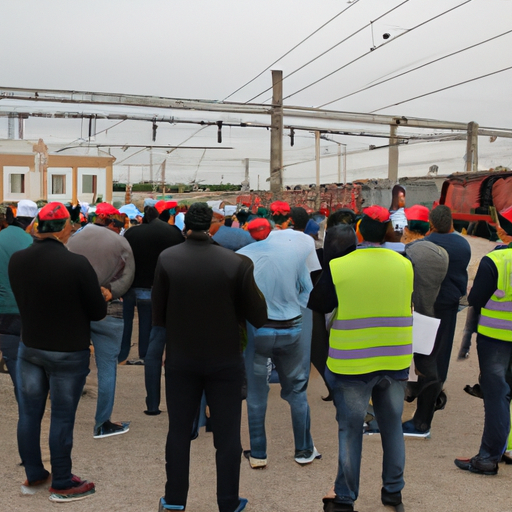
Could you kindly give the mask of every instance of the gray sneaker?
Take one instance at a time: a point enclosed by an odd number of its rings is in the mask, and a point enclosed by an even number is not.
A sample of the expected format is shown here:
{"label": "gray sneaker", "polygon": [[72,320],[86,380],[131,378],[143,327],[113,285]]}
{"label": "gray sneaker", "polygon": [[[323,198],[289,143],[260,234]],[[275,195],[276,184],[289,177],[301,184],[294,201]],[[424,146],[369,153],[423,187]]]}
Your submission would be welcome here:
{"label": "gray sneaker", "polygon": [[308,450],[296,451],[294,459],[296,463],[303,465],[312,463],[316,459],[321,459],[322,456],[317,450],[315,446],[312,450]]}

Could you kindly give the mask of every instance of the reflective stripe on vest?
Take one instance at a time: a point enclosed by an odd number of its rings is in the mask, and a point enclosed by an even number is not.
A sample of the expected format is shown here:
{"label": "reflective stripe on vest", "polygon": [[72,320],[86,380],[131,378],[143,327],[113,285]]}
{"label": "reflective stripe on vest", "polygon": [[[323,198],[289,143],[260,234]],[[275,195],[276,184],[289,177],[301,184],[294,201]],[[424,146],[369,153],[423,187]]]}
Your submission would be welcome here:
{"label": "reflective stripe on vest", "polygon": [[498,273],[498,288],[481,311],[480,317],[477,330],[480,334],[499,340],[512,342],[512,250],[508,249],[494,251],[486,255],[495,263]]}
{"label": "reflective stripe on vest", "polygon": [[409,367],[412,357],[412,326],[411,299],[413,284],[413,271],[410,261],[391,250],[379,248],[358,249],[344,257],[333,260],[330,264],[339,304],[330,332],[327,365],[332,372],[341,374],[354,375],[364,374],[382,370],[402,370]]}

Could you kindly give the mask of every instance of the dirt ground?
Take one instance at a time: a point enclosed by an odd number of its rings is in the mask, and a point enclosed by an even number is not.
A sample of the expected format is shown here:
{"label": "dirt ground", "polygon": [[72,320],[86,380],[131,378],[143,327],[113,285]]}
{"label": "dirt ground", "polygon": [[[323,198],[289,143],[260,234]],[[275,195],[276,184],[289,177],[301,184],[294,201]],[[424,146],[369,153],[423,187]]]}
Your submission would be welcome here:
{"label": "dirt ground", "polygon": [[[93,421],[96,402],[94,394],[96,371],[93,361],[85,395],[79,405],[75,430],[73,456],[73,471],[81,477],[96,483],[97,494],[87,499],[70,504],[50,503],[46,490],[32,496],[21,496],[20,485],[26,477],[19,464],[16,439],[17,409],[8,375],[0,374],[0,429],[2,490],[0,494],[0,511],[44,512],[70,507],[77,512],[107,511],[112,512],[156,512],[164,487],[164,448],[167,430],[167,414],[151,417],[145,415],[143,366],[120,366],[118,370],[118,385],[113,421],[132,421],[130,431],[124,435],[97,440],[92,437]],[[459,315],[450,372],[446,387],[448,402],[445,410],[437,412],[433,422],[431,439],[406,439],[406,484],[403,495],[407,512],[435,511],[440,512],[503,512],[512,510],[510,502],[510,483],[512,479],[512,466],[501,465],[498,476],[481,476],[458,470],[452,460],[458,456],[471,456],[477,453],[483,426],[483,401],[464,393],[463,386],[477,382],[478,364],[474,345],[468,360],[459,363],[456,358],[466,314],[464,309]],[[278,385],[271,385],[267,418],[268,453],[269,461],[267,469],[254,471],[242,460],[240,494],[249,499],[247,512],[277,512],[322,511],[322,497],[332,485],[336,474],[338,445],[334,406],[321,400],[326,391],[318,374],[312,373],[308,394],[311,408],[312,434],[322,458],[303,468],[293,461],[293,440],[289,408],[280,398]],[[192,442],[189,502],[186,510],[193,512],[211,512],[216,510],[214,451],[211,434],[201,429],[198,439]],[[390,509],[380,504],[381,447],[379,435],[364,438],[360,494],[356,507],[359,512],[383,512]],[[478,261],[494,245],[480,239],[470,239],[474,253],[469,275],[474,275]],[[48,413],[43,424],[43,453],[49,469],[49,455],[47,447]],[[244,409],[242,424],[243,447],[248,448],[247,421]],[[414,407],[405,403],[404,420],[411,417]]]}

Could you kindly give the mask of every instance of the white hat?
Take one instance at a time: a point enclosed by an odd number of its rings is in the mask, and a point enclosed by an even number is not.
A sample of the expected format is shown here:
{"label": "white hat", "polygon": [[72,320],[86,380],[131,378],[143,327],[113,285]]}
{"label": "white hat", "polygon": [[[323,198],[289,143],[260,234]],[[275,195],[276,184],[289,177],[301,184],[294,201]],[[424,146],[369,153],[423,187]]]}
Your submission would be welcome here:
{"label": "white hat", "polygon": [[36,203],[28,199],[24,199],[19,201],[17,207],[17,217],[36,217],[38,210]]}

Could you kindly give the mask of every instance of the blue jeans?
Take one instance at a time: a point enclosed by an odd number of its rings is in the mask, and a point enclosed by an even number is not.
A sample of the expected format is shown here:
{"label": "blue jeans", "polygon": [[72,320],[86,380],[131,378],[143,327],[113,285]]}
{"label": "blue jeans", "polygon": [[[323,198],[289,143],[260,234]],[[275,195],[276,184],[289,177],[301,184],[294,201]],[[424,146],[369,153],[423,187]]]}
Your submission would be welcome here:
{"label": "blue jeans", "polygon": [[114,404],[118,358],[121,346],[123,328],[123,320],[107,315],[103,320],[91,322],[91,338],[94,349],[95,359],[97,368],[98,386],[98,392],[97,405],[95,419],[95,429],[111,418]]}
{"label": "blue jeans", "polygon": [[339,445],[338,472],[335,483],[336,502],[351,504],[358,498],[363,432],[363,425],[370,398],[372,399],[373,407],[380,430],[383,449],[383,467],[382,471],[383,493],[390,494],[400,493],[404,486],[405,449],[402,428],[402,414],[406,382],[395,380],[385,375],[369,376],[369,380],[348,380],[346,376],[340,377],[326,368],[325,376],[333,394],[337,420],[339,425]]}
{"label": "blue jeans", "polygon": [[245,353],[245,362],[247,378],[247,404],[251,450],[251,457],[265,459],[267,455],[267,447],[265,427],[265,420],[269,387],[268,380],[267,362],[268,358],[272,358],[277,370],[281,387],[281,397],[289,403],[291,409],[292,425],[294,435],[295,451],[313,450],[313,442],[310,432],[310,410],[307,400],[307,386],[308,380],[303,364],[303,355],[301,349],[300,339],[302,319],[294,320],[292,328],[284,329],[265,327],[257,329],[247,322],[248,343]]}
{"label": "blue jeans", "polygon": [[477,350],[481,374],[480,382],[484,397],[484,405],[485,411],[484,428],[478,458],[492,462],[499,462],[506,448],[510,427],[510,398],[511,388],[510,375],[512,359],[512,343],[506,341],[496,340],[477,334]]}
{"label": "blue jeans", "polygon": [[19,418],[17,432],[19,452],[24,464],[27,478],[29,482],[45,479],[49,474],[42,463],[40,442],[41,434],[41,421],[44,414],[49,390],[51,394],[51,419],[49,437],[52,473],[52,487],[56,489],[64,489],[72,487],[72,469],[71,454],[73,442],[73,433],[76,411],[89,370],[90,351],[86,350],[75,352],[62,352],[41,350],[27,347],[21,342],[19,348],[17,369],[18,385]]}
{"label": "blue jeans", "polygon": [[16,372],[17,360],[17,356],[19,348],[20,340],[20,336],[13,335],[7,334],[0,334],[0,348],[13,384],[15,396],[17,398]]}
{"label": "blue jeans", "polygon": [[123,321],[124,323],[121,350],[118,359],[119,362],[125,361],[129,355],[131,344],[135,307],[137,307],[139,326],[139,335],[138,348],[139,358],[145,359],[149,344],[152,325],[152,311],[150,299],[145,299],[137,298],[137,294],[143,292],[150,292],[150,289],[134,288],[130,288],[127,293],[123,296]]}
{"label": "blue jeans", "polygon": [[146,395],[146,402],[147,410],[151,412],[158,411],[161,399],[161,387],[162,359],[166,344],[166,331],[165,327],[153,326],[151,330],[151,334],[149,340],[149,344],[146,355],[144,368]]}

